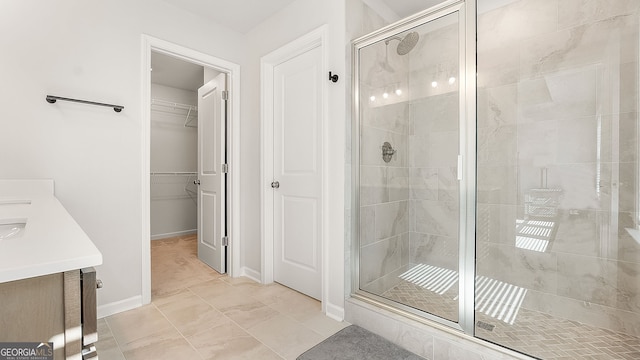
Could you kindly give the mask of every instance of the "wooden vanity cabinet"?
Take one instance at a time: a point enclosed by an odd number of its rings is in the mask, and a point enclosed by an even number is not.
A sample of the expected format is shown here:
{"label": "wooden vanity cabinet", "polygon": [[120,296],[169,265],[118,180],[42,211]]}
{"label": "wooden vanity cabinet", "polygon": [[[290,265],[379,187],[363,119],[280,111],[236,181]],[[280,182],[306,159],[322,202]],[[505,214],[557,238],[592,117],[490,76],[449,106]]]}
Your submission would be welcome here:
{"label": "wooden vanity cabinet", "polygon": [[54,342],[54,360],[73,359],[83,359],[82,352],[83,345],[82,316],[81,270],[73,270],[62,273],[58,273],[8,282],[0,284],[0,342]]}

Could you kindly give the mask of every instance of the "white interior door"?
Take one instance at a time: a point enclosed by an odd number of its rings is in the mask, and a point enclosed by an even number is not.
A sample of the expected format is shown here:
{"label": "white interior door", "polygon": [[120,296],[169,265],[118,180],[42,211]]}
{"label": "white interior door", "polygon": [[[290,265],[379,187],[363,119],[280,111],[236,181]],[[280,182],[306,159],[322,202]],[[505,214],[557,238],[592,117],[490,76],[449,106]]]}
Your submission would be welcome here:
{"label": "white interior door", "polygon": [[274,200],[274,280],[280,283],[317,299],[321,298],[322,274],[321,270],[322,208],[321,200],[322,178],[322,90],[322,52],[320,47],[315,47],[274,67],[274,140],[274,180],[272,184]]}
{"label": "white interior door", "polygon": [[226,235],[226,173],[223,169],[226,156],[226,143],[225,139],[226,123],[226,101],[222,98],[226,91],[226,74],[222,73],[198,89],[198,214],[197,228],[198,232],[198,258],[220,273],[226,273],[226,244],[223,244],[223,239]]}

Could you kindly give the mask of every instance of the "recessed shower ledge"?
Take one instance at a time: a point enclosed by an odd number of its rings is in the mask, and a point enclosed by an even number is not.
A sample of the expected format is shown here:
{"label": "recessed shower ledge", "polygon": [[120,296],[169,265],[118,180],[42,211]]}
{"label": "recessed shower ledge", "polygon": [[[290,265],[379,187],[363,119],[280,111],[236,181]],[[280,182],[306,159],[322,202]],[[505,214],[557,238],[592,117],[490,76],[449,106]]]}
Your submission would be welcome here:
{"label": "recessed shower ledge", "polygon": [[[404,347],[417,354],[432,359],[441,360],[433,356],[437,353],[435,340],[445,341],[450,345],[482,356],[486,358],[501,360],[513,359],[526,360],[536,360],[534,358],[467,334],[447,326],[425,318],[419,318],[415,315],[399,311],[384,304],[378,304],[375,300],[350,297],[345,300],[345,321],[357,325],[384,337],[400,346]],[[377,321],[363,321],[349,311],[352,306],[372,312],[376,315],[384,317],[393,322],[404,324],[412,328],[421,335],[432,336],[433,354],[421,354],[420,349],[412,348],[412,342],[402,343],[402,341],[407,339],[406,333],[397,333],[393,339],[386,334],[382,334],[369,324],[381,323]],[[388,329],[392,326],[384,325]]]}

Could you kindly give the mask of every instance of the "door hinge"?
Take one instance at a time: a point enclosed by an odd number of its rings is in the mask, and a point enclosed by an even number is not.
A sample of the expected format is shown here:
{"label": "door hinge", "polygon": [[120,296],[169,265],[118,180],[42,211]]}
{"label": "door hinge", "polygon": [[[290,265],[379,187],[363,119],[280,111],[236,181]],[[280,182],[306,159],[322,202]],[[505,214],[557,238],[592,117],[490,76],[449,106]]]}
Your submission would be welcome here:
{"label": "door hinge", "polygon": [[228,236],[224,236],[223,238],[222,236],[222,246],[227,246],[229,245],[229,241]]}
{"label": "door hinge", "polygon": [[228,163],[227,165],[226,163],[221,165],[221,169],[222,173],[228,173]]}
{"label": "door hinge", "polygon": [[222,91],[222,100],[228,100],[229,96],[229,92],[227,90],[223,90],[225,91]]}

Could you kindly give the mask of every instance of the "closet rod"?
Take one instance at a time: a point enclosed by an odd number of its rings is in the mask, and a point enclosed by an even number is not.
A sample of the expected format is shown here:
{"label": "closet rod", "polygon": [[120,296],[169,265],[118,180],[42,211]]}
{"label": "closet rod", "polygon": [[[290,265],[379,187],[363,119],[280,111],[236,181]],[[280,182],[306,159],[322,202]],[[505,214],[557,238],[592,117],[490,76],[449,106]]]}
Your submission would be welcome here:
{"label": "closet rod", "polygon": [[153,176],[157,176],[176,175],[197,175],[197,172],[151,172],[150,175]]}
{"label": "closet rod", "polygon": [[66,101],[75,102],[92,105],[110,107],[116,112],[121,112],[124,108],[124,106],[110,104],[94,102],[85,100],[75,99],[56,96],[51,95],[47,95],[46,97],[46,101],[51,104],[56,103],[57,100],[61,100]]}

